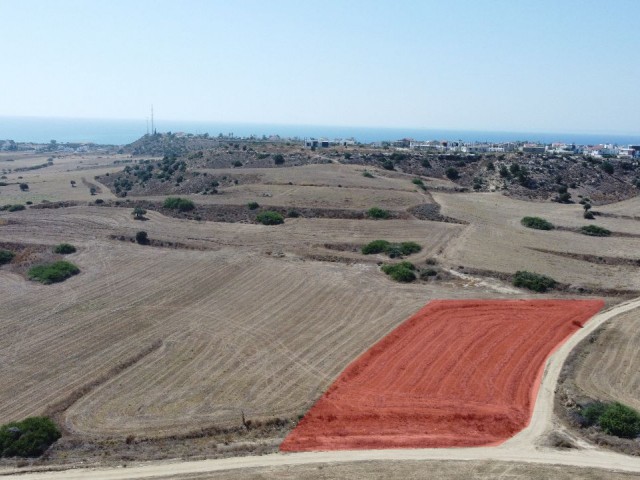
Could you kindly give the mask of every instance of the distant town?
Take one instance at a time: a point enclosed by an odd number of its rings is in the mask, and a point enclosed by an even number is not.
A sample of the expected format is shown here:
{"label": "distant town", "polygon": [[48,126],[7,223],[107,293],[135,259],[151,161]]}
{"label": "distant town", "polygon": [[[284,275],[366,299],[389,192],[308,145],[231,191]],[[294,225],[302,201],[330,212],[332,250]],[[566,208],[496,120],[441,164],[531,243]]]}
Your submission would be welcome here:
{"label": "distant town", "polygon": [[[142,138],[157,135],[161,135],[179,138],[199,138],[223,141],[240,141],[278,143],[298,143],[305,148],[313,150],[317,149],[354,146],[365,147],[402,149],[432,153],[452,153],[477,154],[522,152],[536,155],[579,155],[600,158],[619,158],[623,159],[640,158],[640,145],[622,145],[607,143],[592,145],[583,145],[572,143],[544,143],[523,141],[503,142],[467,142],[460,140],[416,140],[409,137],[393,141],[385,141],[361,143],[354,138],[316,138],[280,137],[279,135],[238,137],[232,133],[220,134],[215,137],[205,134],[199,135],[181,132],[169,133],[146,134]],[[0,140],[0,151],[21,151],[79,153],[102,151],[111,151],[119,146],[90,143],[62,143],[52,140],[48,143],[18,142],[11,140]]]}

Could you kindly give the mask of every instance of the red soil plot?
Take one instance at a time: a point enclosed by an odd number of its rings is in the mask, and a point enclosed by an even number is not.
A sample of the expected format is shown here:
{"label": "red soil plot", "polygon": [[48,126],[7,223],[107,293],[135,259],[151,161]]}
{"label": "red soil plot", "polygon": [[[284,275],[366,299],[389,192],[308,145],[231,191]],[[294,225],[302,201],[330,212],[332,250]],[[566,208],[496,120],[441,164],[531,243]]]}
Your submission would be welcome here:
{"label": "red soil plot", "polygon": [[604,306],[604,302],[593,300],[447,300],[431,302],[350,364],[279,447],[283,451],[401,448],[456,447],[499,444],[527,426],[530,419],[546,360],[552,352]]}

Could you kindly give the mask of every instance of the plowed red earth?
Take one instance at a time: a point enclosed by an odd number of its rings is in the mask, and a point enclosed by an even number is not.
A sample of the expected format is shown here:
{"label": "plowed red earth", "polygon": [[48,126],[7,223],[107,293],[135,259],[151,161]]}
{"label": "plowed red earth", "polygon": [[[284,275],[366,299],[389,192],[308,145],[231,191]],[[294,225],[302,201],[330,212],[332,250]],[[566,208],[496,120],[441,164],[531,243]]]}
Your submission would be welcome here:
{"label": "plowed red earth", "polygon": [[282,443],[281,451],[480,446],[500,444],[528,425],[534,404],[547,357],[604,306],[599,300],[446,300],[431,302],[350,364]]}

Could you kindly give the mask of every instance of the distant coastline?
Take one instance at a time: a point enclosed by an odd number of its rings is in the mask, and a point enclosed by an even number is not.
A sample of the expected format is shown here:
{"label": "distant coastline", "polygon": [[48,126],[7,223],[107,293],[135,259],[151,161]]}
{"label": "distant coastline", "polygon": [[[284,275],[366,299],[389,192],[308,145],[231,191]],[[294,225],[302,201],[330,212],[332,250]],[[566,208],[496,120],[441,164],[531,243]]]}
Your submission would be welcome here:
{"label": "distant coastline", "polygon": [[[155,125],[158,132],[183,132],[197,134],[207,133],[212,136],[233,134],[238,137],[247,137],[254,135],[258,137],[276,135],[285,138],[354,138],[359,144],[410,138],[417,140],[461,140],[465,142],[499,142],[526,141],[544,143],[562,142],[571,144],[592,145],[607,143],[623,145],[640,143],[640,135],[550,133],[536,132],[527,133],[515,132],[404,128],[389,128],[297,125],[275,125],[244,123],[198,122],[158,120]],[[123,145],[131,143],[145,134],[148,128],[144,120],[112,120],[24,117],[0,117],[0,139],[21,142],[48,143],[51,139],[61,143],[90,143],[114,145]]]}

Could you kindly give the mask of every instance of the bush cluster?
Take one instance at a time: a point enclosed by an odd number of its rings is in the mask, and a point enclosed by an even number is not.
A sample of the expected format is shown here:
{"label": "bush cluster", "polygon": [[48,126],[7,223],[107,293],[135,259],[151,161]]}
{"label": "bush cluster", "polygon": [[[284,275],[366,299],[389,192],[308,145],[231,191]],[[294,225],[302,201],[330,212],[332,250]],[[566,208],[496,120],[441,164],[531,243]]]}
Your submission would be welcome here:
{"label": "bush cluster", "polygon": [[11,422],[0,427],[0,457],[37,457],[46,451],[50,445],[60,438],[61,434],[54,422],[48,418],[44,417],[31,417],[19,422]]}
{"label": "bush cluster", "polygon": [[527,217],[529,216],[521,218],[521,224],[526,227],[529,228],[541,230],[551,230],[555,228],[552,223],[542,218],[538,217]]}
{"label": "bush cluster", "polygon": [[392,258],[397,258],[413,254],[421,251],[421,246],[414,242],[392,243],[386,240],[375,240],[362,247],[362,253],[366,255],[371,254],[385,253]]}
{"label": "bush cluster", "polygon": [[378,207],[371,207],[367,212],[367,216],[374,219],[388,219],[391,215],[389,211],[382,209]]}
{"label": "bush cluster", "polygon": [[25,205],[19,204],[8,204],[1,207],[0,206],[0,211],[6,211],[13,212],[17,211],[24,210],[26,209]]}
{"label": "bush cluster", "polygon": [[165,199],[163,206],[165,208],[177,210],[184,212],[193,210],[195,209],[195,205],[191,200],[178,197],[169,197]]}
{"label": "bush cluster", "polygon": [[263,211],[256,216],[256,220],[260,223],[267,225],[275,225],[284,223],[284,217],[280,213],[273,211]]}
{"label": "bush cluster", "polygon": [[597,402],[593,402],[582,409],[580,413],[585,418],[584,426],[597,425],[607,434],[625,438],[634,438],[640,435],[640,413],[629,407],[618,402],[609,403]]}
{"label": "bush cluster", "polygon": [[554,279],[543,275],[526,271],[519,271],[515,274],[513,282],[514,286],[521,288],[526,288],[538,292],[544,292],[555,287],[557,283]]}
{"label": "bush cluster", "polygon": [[54,252],[58,254],[71,254],[76,252],[77,251],[76,247],[70,244],[66,243],[63,243],[58,245],[54,247]]}
{"label": "bush cluster", "polygon": [[583,234],[591,236],[600,236],[602,237],[611,235],[611,231],[605,228],[594,225],[590,225],[581,227],[580,232]]}
{"label": "bush cluster", "polygon": [[58,261],[53,263],[36,266],[31,268],[28,272],[28,278],[46,284],[61,282],[74,275],[78,274],[80,271],[78,267],[67,261]]}
{"label": "bush cluster", "polygon": [[385,274],[389,275],[392,279],[399,282],[408,283],[416,280],[416,276],[414,272],[415,267],[412,263],[405,261],[395,264],[387,264],[382,266],[382,270]]}
{"label": "bush cluster", "polygon": [[6,264],[12,261],[12,259],[16,256],[13,252],[8,250],[0,249],[0,265]]}

